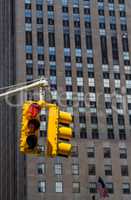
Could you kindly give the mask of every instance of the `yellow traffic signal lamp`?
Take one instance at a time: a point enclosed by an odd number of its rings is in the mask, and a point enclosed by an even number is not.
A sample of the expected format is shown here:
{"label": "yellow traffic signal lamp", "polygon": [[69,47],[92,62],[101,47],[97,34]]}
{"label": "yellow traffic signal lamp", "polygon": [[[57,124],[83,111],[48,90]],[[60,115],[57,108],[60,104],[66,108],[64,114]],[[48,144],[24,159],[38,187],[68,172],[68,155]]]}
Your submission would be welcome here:
{"label": "yellow traffic signal lamp", "polygon": [[40,101],[36,102],[32,101],[26,101],[23,106],[22,119],[21,137],[20,142],[20,151],[24,153],[26,153],[37,154],[38,152],[38,132],[40,125],[39,113],[40,113],[42,106],[42,102]]}
{"label": "yellow traffic signal lamp", "polygon": [[72,123],[72,115],[69,113],[60,111],[57,105],[55,105],[51,104],[53,105],[49,107],[48,122],[48,128],[47,133],[48,131],[47,138],[47,156],[50,157],[54,157],[58,155],[61,156],[67,157],[69,156],[71,152],[72,146],[68,141],[72,138],[72,130],[69,126],[70,123]]}

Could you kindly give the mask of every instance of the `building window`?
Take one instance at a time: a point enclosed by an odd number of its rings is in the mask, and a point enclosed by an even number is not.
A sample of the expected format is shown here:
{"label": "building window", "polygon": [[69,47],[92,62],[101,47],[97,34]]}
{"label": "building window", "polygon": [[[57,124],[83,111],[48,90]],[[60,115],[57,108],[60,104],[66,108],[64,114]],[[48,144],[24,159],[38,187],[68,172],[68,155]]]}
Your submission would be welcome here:
{"label": "building window", "polygon": [[44,44],[43,36],[43,32],[37,32],[37,45],[39,46],[43,46]]}
{"label": "building window", "polygon": [[107,123],[108,125],[112,125],[113,124],[113,120],[112,115],[108,115],[106,121],[107,119]]}
{"label": "building window", "polygon": [[62,193],[63,191],[63,183],[61,182],[56,182],[55,185],[55,192],[58,193]]}
{"label": "building window", "polygon": [[75,48],[81,48],[81,36],[79,34],[75,34]]}
{"label": "building window", "polygon": [[38,174],[44,174],[45,172],[45,164],[43,163],[39,163],[37,169]]}
{"label": "building window", "polygon": [[79,164],[72,164],[72,175],[79,175]]}
{"label": "building window", "polygon": [[104,150],[104,158],[111,158],[111,149],[109,147],[105,147]]}
{"label": "building window", "polygon": [[45,185],[46,187],[45,181],[39,181],[38,184],[38,192],[44,193],[46,190]]}
{"label": "building window", "polygon": [[88,167],[88,171],[89,169],[88,174],[91,175],[96,175],[96,169],[94,164],[89,164]]}
{"label": "building window", "polygon": [[124,125],[124,116],[122,115],[118,115],[118,124],[120,125]]}
{"label": "building window", "polygon": [[[80,131],[80,138],[87,138],[87,133],[86,128],[81,128]],[[82,124],[83,124],[83,123],[82,122]],[[84,124],[85,124],[85,123],[84,122]]]}
{"label": "building window", "polygon": [[26,45],[32,45],[32,32],[30,31],[26,31],[25,35],[26,33]]}
{"label": "building window", "polygon": [[110,165],[105,165],[105,175],[108,176],[112,176],[112,166]]}
{"label": "building window", "polygon": [[90,182],[89,185],[89,189],[90,193],[97,193],[97,186],[95,182]]}
{"label": "building window", "polygon": [[64,48],[70,48],[70,37],[68,33],[64,33]]}
{"label": "building window", "polygon": [[91,116],[91,124],[97,124],[98,123],[97,116]]}
{"label": "building window", "polygon": [[127,159],[127,149],[125,148],[120,148],[120,158],[123,159]]}
{"label": "building window", "polygon": [[116,36],[112,36],[111,38],[112,46],[112,54],[113,60],[113,64],[119,64],[119,61],[118,50],[117,37]]}
{"label": "building window", "polygon": [[78,157],[78,146],[73,146],[72,149],[71,156],[74,157]]}
{"label": "building window", "polygon": [[120,140],[126,140],[126,136],[125,129],[119,129],[119,136]]}
{"label": "building window", "polygon": [[122,39],[123,51],[127,52],[128,50],[129,52],[128,39],[128,38],[123,36]]}
{"label": "building window", "polygon": [[106,187],[108,191],[109,194],[113,194],[114,192],[113,183],[106,183]]}
{"label": "building window", "polygon": [[80,182],[73,182],[72,185],[72,192],[75,193],[80,193]]}
{"label": "building window", "polygon": [[95,156],[95,148],[93,147],[88,147],[87,150],[87,154],[88,158],[94,158]]}
{"label": "building window", "polygon": [[61,175],[62,173],[62,164],[54,164],[54,169],[55,175]]}
{"label": "building window", "polygon": [[114,130],[112,129],[108,129],[108,139],[114,139]]}
{"label": "building window", "polygon": [[121,167],[121,176],[128,176],[128,166],[124,165],[122,166]]}
{"label": "building window", "polygon": [[92,36],[90,35],[86,35],[86,48],[88,49],[92,49]]}
{"label": "building window", "polygon": [[92,139],[99,139],[99,134],[98,129],[92,129]]}
{"label": "building window", "polygon": [[49,32],[48,34],[49,42],[49,47],[55,47],[55,36],[53,32]]}
{"label": "building window", "polygon": [[124,183],[122,184],[123,194],[130,194],[130,184],[128,183]]}
{"label": "building window", "polygon": [[102,60],[102,64],[108,64],[108,56],[107,47],[107,43],[106,36],[102,36],[100,37],[101,45],[101,50]]}

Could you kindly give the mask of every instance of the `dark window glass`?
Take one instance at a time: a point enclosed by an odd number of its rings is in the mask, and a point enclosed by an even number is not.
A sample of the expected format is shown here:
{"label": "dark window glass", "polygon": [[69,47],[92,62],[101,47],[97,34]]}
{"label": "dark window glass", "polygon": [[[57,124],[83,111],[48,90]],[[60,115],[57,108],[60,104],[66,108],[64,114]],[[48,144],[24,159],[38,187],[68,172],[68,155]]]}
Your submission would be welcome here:
{"label": "dark window glass", "polygon": [[32,53],[26,53],[26,59],[32,59],[33,58]]}
{"label": "dark window glass", "polygon": [[118,50],[117,37],[116,36],[112,36],[111,38],[112,46],[112,54],[113,60],[113,64],[119,64],[119,61]]}
{"label": "dark window glass", "polygon": [[125,129],[119,129],[119,136],[120,140],[126,140],[126,136]]}
{"label": "dark window glass", "polygon": [[128,166],[124,165],[122,166],[121,167],[121,176],[128,176]]}
{"label": "dark window glass", "polygon": [[79,34],[75,34],[75,48],[81,48],[81,36]]}
{"label": "dark window glass", "polygon": [[112,176],[112,166],[110,165],[105,165],[105,175],[108,176]]}
{"label": "dark window glass", "polygon": [[119,0],[119,4],[125,4],[125,0]]}
{"label": "dark window glass", "polygon": [[126,37],[127,38],[123,37],[122,38],[123,51],[129,51],[128,42],[128,38]]}
{"label": "dark window glass", "polygon": [[77,77],[83,77],[83,71],[79,70],[77,70]]}
{"label": "dark window glass", "polygon": [[79,26],[80,28],[80,21],[74,21],[74,27],[78,28]]}
{"label": "dark window glass", "polygon": [[114,139],[114,130],[112,129],[108,129],[108,139]]}
{"label": "dark window glass", "polygon": [[105,79],[109,79],[109,72],[103,72],[103,78]]}
{"label": "dark window glass", "polygon": [[31,9],[31,3],[25,3],[25,9]]}
{"label": "dark window glass", "polygon": [[111,22],[110,27],[111,30],[116,30],[116,24],[113,23],[113,25]]}
{"label": "dark window glass", "polygon": [[63,20],[63,26],[65,27],[69,27],[69,20]]}
{"label": "dark window glass", "polygon": [[126,17],[126,12],[124,11],[120,11],[120,17]]}
{"label": "dark window glass", "polygon": [[37,42],[38,46],[43,46],[44,44],[43,36],[43,32],[37,32]]}
{"label": "dark window glass", "polygon": [[37,18],[37,24],[43,24],[43,18]]}
{"label": "dark window glass", "polygon": [[102,64],[108,64],[108,56],[107,47],[107,43],[106,36],[100,36],[101,46],[101,50],[102,60]]}
{"label": "dark window glass", "polygon": [[68,13],[68,7],[66,6],[62,6],[62,12],[64,13]]}
{"label": "dark window glass", "polygon": [[91,175],[95,175],[96,173],[96,168],[94,164],[89,164],[88,167],[88,174]]}
{"label": "dark window glass", "polygon": [[123,183],[123,194],[130,194],[130,184],[128,183]]}
{"label": "dark window glass", "polygon": [[64,33],[64,48],[70,48],[70,38],[69,33]]}
{"label": "dark window glass", "polygon": [[86,15],[90,15],[90,8],[84,8],[84,14]]}
{"label": "dark window glass", "polygon": [[99,134],[98,129],[92,129],[92,139],[99,139]]}
{"label": "dark window glass", "polygon": [[106,121],[107,119],[107,124],[110,125],[114,124],[113,123],[113,119],[112,115],[108,115]]}
{"label": "dark window glass", "polygon": [[47,7],[48,11],[54,11],[54,9],[53,5],[48,5]]}
{"label": "dark window glass", "polygon": [[104,16],[104,9],[100,9],[99,8],[98,13],[100,16]]}
{"label": "dark window glass", "polygon": [[99,23],[99,28],[101,29],[105,29],[105,23]]}
{"label": "dark window glass", "polygon": [[121,30],[123,31],[127,31],[127,25],[125,24],[121,24]]}
{"label": "dark window glass", "polygon": [[131,74],[125,74],[125,79],[127,80],[131,80]]}
{"label": "dark window glass", "polygon": [[80,131],[80,138],[87,138],[87,133],[86,128],[81,128]]}
{"label": "dark window glass", "polygon": [[32,32],[30,31],[26,31],[26,45],[32,45]]}
{"label": "dark window glass", "polygon": [[50,25],[54,25],[54,19],[49,18],[48,21],[49,26]]}
{"label": "dark window glass", "polygon": [[92,36],[90,35],[86,35],[86,48],[88,49],[92,49]]}
{"label": "dark window glass", "polygon": [[90,193],[95,194],[93,193],[97,193],[97,186],[95,182],[90,182],[89,185],[89,189]]}
{"label": "dark window glass", "polygon": [[66,91],[72,91],[72,86],[70,85],[66,85]]}
{"label": "dark window glass", "polygon": [[115,11],[113,10],[109,10],[109,15],[111,16],[115,16]]}
{"label": "dark window glass", "polygon": [[86,21],[85,22],[85,28],[90,29],[91,27],[91,23]]}
{"label": "dark window glass", "polygon": [[53,32],[49,32],[48,34],[49,42],[49,47],[55,47],[55,36]]}
{"label": "dark window glass", "polygon": [[25,23],[32,23],[32,18],[30,17],[25,17]]}
{"label": "dark window glass", "polygon": [[42,4],[36,4],[36,10],[37,10],[41,11],[42,9]]}
{"label": "dark window glass", "polygon": [[108,191],[109,194],[113,194],[114,192],[113,183],[106,183],[106,187]]}
{"label": "dark window glass", "polygon": [[97,116],[91,116],[91,124],[97,124],[98,123]]}
{"label": "dark window glass", "polygon": [[125,148],[120,148],[120,159],[127,159],[127,149]]}
{"label": "dark window glass", "polygon": [[72,75],[72,74],[71,70],[65,70],[65,76],[67,77],[71,77]]}
{"label": "dark window glass", "polygon": [[120,80],[120,73],[114,73],[114,79],[116,79]]}
{"label": "dark window glass", "polygon": [[105,147],[104,150],[104,158],[111,158],[111,149],[109,147]]}
{"label": "dark window glass", "polygon": [[40,54],[38,54],[38,60],[44,60],[44,55]]}
{"label": "dark window glass", "polygon": [[124,125],[125,121],[124,123],[124,116],[119,114],[118,117],[118,124],[120,125]]}
{"label": "dark window glass", "polygon": [[110,102],[105,102],[105,105],[106,109],[111,109],[112,107],[112,103]]}
{"label": "dark window glass", "polygon": [[79,14],[79,8],[77,7],[73,7],[73,13],[75,14]]}

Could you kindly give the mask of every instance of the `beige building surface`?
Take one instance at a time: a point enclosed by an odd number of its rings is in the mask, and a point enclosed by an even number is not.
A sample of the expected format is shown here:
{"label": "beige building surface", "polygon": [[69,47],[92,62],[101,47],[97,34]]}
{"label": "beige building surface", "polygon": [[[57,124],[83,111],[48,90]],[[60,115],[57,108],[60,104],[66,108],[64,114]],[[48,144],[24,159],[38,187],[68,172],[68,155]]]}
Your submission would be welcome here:
{"label": "beige building surface", "polygon": [[[100,200],[97,190],[97,182],[99,175],[104,180],[109,194],[108,200],[131,200],[131,98],[131,28],[131,4],[130,0],[23,0],[16,0],[16,73],[18,82],[30,81],[44,75],[49,81],[53,100],[57,102],[61,109],[72,113],[74,117],[73,132],[73,148],[71,158],[63,158],[59,157],[52,159],[48,159],[44,156],[38,157],[27,156],[25,160],[26,164],[25,172],[27,179],[27,183],[25,186],[27,200],[68,200],[91,200],[94,194],[96,200]],[[39,142],[43,147],[44,152],[46,139],[46,119],[44,109],[41,113],[40,141]],[[31,92],[27,94],[28,99],[36,98],[35,93]]]}

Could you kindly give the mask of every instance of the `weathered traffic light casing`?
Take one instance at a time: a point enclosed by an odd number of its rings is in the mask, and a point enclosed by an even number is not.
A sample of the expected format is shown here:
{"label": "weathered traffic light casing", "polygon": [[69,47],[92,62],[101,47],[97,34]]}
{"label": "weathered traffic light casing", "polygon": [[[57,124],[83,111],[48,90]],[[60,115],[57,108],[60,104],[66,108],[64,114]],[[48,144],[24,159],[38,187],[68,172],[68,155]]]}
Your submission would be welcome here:
{"label": "weathered traffic light casing", "polygon": [[69,156],[71,152],[72,146],[69,142],[69,141],[72,137],[72,130],[69,126],[71,122],[72,124],[72,115],[69,113],[60,111],[60,110],[57,105],[53,105],[49,107],[48,118],[48,122],[47,139],[47,156],[50,157],[60,156],[67,157]]}
{"label": "weathered traffic light casing", "polygon": [[26,154],[28,153],[31,154],[39,154],[38,143],[38,133],[40,126],[40,120],[39,116],[42,106],[42,102],[40,101],[27,101],[23,104],[22,119],[21,133],[20,142],[20,151]]}

